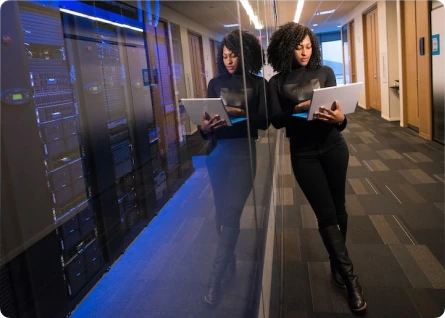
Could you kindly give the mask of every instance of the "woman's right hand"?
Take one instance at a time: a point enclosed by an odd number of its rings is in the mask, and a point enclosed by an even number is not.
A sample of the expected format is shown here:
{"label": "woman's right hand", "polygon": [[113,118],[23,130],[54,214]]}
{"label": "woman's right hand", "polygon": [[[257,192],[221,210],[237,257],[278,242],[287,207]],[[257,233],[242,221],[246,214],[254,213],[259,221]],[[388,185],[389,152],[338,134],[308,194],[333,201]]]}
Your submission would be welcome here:
{"label": "woman's right hand", "polygon": [[309,100],[304,102],[303,102],[299,104],[294,107],[294,113],[299,113],[307,111],[310,108],[311,100]]}
{"label": "woman's right hand", "polygon": [[201,130],[206,133],[210,133],[214,130],[223,127],[227,125],[226,121],[223,119],[218,115],[216,115],[212,117],[211,118],[207,112],[203,114],[201,129]]}

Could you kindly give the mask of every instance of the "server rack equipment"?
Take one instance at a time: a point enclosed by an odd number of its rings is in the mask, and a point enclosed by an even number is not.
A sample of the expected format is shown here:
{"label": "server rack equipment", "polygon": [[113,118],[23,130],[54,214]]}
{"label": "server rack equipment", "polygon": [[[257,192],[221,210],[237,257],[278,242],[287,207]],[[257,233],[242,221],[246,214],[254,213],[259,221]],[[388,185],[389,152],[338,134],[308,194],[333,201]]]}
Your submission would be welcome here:
{"label": "server rack equipment", "polygon": [[85,159],[88,154],[83,143],[78,106],[74,98],[72,82],[72,76],[67,59],[60,14],[56,11],[41,11],[41,9],[20,4],[20,16],[25,44],[29,76],[33,94],[33,98],[39,131],[45,154],[44,159],[48,181],[48,186],[54,202],[53,215],[56,222],[63,224],[55,230],[60,240],[62,250],[61,261],[69,295],[76,294],[99,269],[102,265],[102,256],[97,245],[97,230],[94,204],[91,199],[91,190],[84,166]]}
{"label": "server rack equipment", "polygon": [[7,176],[2,184],[2,192],[8,199],[6,212],[8,225],[2,222],[2,242],[6,248],[2,250],[2,271],[9,274],[9,286],[14,286],[15,311],[40,316],[48,316],[64,309],[70,297],[74,297],[79,291],[102,267],[103,259],[98,244],[95,205],[91,198],[91,190],[84,163],[88,154],[82,144],[79,113],[74,97],[70,71],[67,59],[59,11],[45,10],[32,5],[12,2],[2,6],[2,33],[6,32],[12,41],[2,48],[2,141],[5,160],[2,164],[2,170]]}
{"label": "server rack equipment", "polygon": [[[121,27],[72,14],[57,7],[74,5],[87,11],[91,3],[69,2],[6,2],[1,10],[2,42],[1,102],[2,112],[2,137],[1,170],[2,212],[0,258],[0,278],[2,285],[0,296],[0,307],[12,316],[56,317],[67,315],[161,207],[164,201],[177,190],[181,162],[174,108],[171,91],[166,47],[153,56],[151,65],[146,32]],[[161,98],[163,103],[157,106],[168,111],[156,117],[155,102]],[[96,7],[93,13],[105,16],[112,14]],[[156,45],[166,46],[168,41],[154,38]],[[165,140],[165,148],[161,147],[161,138]],[[158,68],[160,78],[156,79]]]}
{"label": "server rack equipment", "polygon": [[60,238],[63,254],[61,258],[65,278],[67,282],[69,295],[76,294],[101,267],[103,262],[97,238],[98,234],[96,223],[95,203],[91,197],[91,189],[90,180],[85,170],[85,161],[90,152],[86,151],[78,105],[74,98],[73,85],[73,75],[67,60],[62,25],[60,15],[57,11],[39,11],[39,9],[20,5],[20,14],[25,43],[29,44],[27,49],[32,55],[28,55],[28,69],[34,93],[33,98],[36,109],[37,121],[42,132],[42,139],[46,155],[45,162],[49,179],[49,184],[55,204],[54,212],[56,220],[62,218],[65,222],[55,231]]}
{"label": "server rack equipment", "polygon": [[143,107],[149,108],[150,104],[142,104],[151,101],[146,99],[141,103],[135,103],[136,94],[132,90],[138,90],[141,82],[140,77],[131,82],[128,70],[125,51],[125,40],[122,29],[112,25],[69,14],[63,14],[66,43],[69,52],[68,57],[76,74],[75,86],[80,107],[83,112],[85,120],[85,128],[88,132],[88,147],[93,154],[91,164],[94,168],[95,172],[92,196],[100,202],[102,214],[103,233],[102,240],[105,245],[105,250],[110,260],[115,260],[140,230],[141,226],[146,225],[150,217],[154,199],[149,185],[153,183],[153,174],[151,170],[147,149],[149,144],[146,123],[141,117],[136,119],[135,114],[144,111]]}

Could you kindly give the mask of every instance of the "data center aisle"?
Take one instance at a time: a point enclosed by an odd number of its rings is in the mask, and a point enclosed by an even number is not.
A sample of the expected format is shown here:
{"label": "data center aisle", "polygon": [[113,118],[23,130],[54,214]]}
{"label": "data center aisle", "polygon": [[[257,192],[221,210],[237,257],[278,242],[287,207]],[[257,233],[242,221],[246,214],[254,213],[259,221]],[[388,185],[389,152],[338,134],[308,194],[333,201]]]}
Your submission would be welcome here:
{"label": "data center aisle", "polygon": [[[350,158],[347,185],[347,210],[350,216],[347,238],[347,245],[368,302],[367,318],[385,318],[438,317],[442,315],[445,307],[444,206],[444,149],[439,144],[422,140],[413,132],[380,118],[380,113],[358,109],[354,115],[349,116],[348,127],[344,132],[350,151]],[[288,146],[286,152],[279,160],[283,166],[282,184],[292,196],[283,198],[277,208],[277,239],[284,235],[284,246],[282,255],[275,248],[274,277],[279,277],[279,266],[283,263],[283,291],[280,308],[280,280],[272,281],[271,317],[283,317],[302,318],[323,317],[336,318],[352,316],[347,307],[344,293],[331,283],[328,256],[318,232],[316,220],[310,206],[297,185],[291,172]]]}
{"label": "data center aisle", "polygon": [[206,156],[195,156],[194,161],[195,172],[186,182],[127,250],[84,299],[72,314],[73,318],[100,317],[133,317],[163,317],[247,317],[252,315],[248,313],[252,295],[252,286],[257,265],[255,261],[255,227],[251,195],[245,207],[241,221],[241,232],[236,250],[237,258],[237,268],[236,279],[228,286],[220,304],[216,309],[210,309],[204,301],[211,267],[216,252],[217,236],[215,228],[213,195],[206,166]]}

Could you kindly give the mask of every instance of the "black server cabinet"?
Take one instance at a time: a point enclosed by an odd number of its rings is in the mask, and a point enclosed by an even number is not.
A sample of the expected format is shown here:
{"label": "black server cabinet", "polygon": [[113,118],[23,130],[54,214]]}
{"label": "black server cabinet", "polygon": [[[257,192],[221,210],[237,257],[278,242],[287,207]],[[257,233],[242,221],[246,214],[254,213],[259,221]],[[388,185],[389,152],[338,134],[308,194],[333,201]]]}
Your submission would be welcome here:
{"label": "black server cabinet", "polygon": [[[2,45],[2,197],[8,200],[2,200],[2,271],[8,282],[6,287],[15,298],[15,310],[22,316],[50,317],[65,311],[70,297],[74,296],[102,266],[102,258],[97,247],[97,235],[94,206],[90,199],[88,182],[84,169],[85,152],[82,146],[79,127],[79,115],[73,95],[69,69],[66,59],[64,41],[59,12],[41,9],[24,3],[8,2],[2,8],[2,37],[10,39]],[[6,302],[1,295],[0,304]]]}
{"label": "black server cabinet", "polygon": [[147,27],[147,40],[153,47],[151,52],[153,56],[153,61],[151,61],[152,79],[152,92],[156,97],[154,99],[158,113],[157,117],[163,122],[159,124],[162,130],[160,135],[163,140],[160,146],[163,154],[163,167],[166,172],[165,183],[165,197],[168,198],[174,194],[186,179],[190,176],[193,171],[191,155],[190,157],[187,143],[180,144],[179,137],[179,115],[177,108],[175,97],[174,82],[174,75],[171,70],[172,68],[171,36],[168,22],[161,20],[156,27]]}
{"label": "black server cabinet", "polygon": [[64,14],[65,36],[68,49],[68,57],[72,66],[76,73],[76,84],[80,108],[85,115],[86,130],[88,130],[88,143],[94,158],[92,163],[96,172],[92,195],[101,202],[104,240],[110,261],[114,261],[152,216],[154,203],[153,172],[149,145],[150,141],[147,125],[149,121],[151,105],[151,96],[143,86],[141,69],[139,76],[134,76],[129,70],[126,44],[123,29],[110,24],[94,21],[81,17]]}
{"label": "black server cabinet", "polygon": [[[47,180],[44,163],[44,151],[36,118],[36,111],[32,97],[32,92],[27,65],[24,52],[24,42],[17,3],[7,2],[2,6],[1,15],[2,48],[1,61],[1,130],[2,164],[2,227],[1,231],[2,239],[1,262],[5,263],[24,251],[28,247],[53,230],[54,223],[52,198],[47,186]],[[5,197],[10,203],[8,208],[3,208]]]}
{"label": "black server cabinet", "polygon": [[[115,177],[113,160],[119,161],[118,152],[130,151],[128,143],[126,150],[124,142],[119,149],[119,139],[114,146],[116,154],[113,158],[112,145],[109,130],[109,114],[106,108],[107,97],[104,85],[103,73],[99,58],[99,49],[98,42],[90,38],[94,25],[94,21],[63,14],[64,34],[68,60],[73,76],[72,80],[79,109],[82,115],[82,128],[87,151],[92,154],[87,163],[91,171],[90,180],[92,184],[91,195],[101,206],[99,233],[99,241],[105,245],[104,251],[109,260],[114,259],[122,252],[123,238],[120,222],[120,216],[118,202],[118,195]],[[118,162],[122,167],[131,165],[131,159],[123,160]],[[117,118],[117,111],[110,118]],[[110,130],[117,128],[110,125]]]}
{"label": "black server cabinet", "polygon": [[97,206],[91,196],[90,178],[84,164],[89,154],[85,147],[80,115],[74,95],[72,81],[72,74],[67,59],[60,13],[56,10],[43,10],[39,7],[20,4],[20,17],[25,45],[25,54],[28,66],[29,79],[32,87],[36,118],[44,151],[44,160],[48,185],[54,204],[53,208],[54,220],[60,226],[55,230],[61,243],[61,262],[69,296],[75,296],[80,290],[99,270],[104,263],[98,244],[96,214]]}
{"label": "black server cabinet", "polygon": [[25,41],[17,2],[8,2],[3,4],[1,12],[2,50],[1,59],[1,107],[2,185],[1,191],[2,201],[1,211],[2,215],[1,234],[1,265],[8,269],[17,310],[25,316],[50,317],[53,313],[61,310],[65,307],[66,291],[61,263],[61,248],[54,230],[58,225],[55,215],[56,204],[49,181],[49,171],[45,164],[47,157],[43,136],[42,127],[38,124],[30,77]]}
{"label": "black server cabinet", "polygon": [[126,81],[129,88],[129,94],[130,99],[129,103],[133,105],[133,126],[135,129],[135,137],[138,146],[135,151],[136,157],[136,168],[138,184],[138,196],[145,199],[147,209],[150,211],[156,211],[156,206],[157,194],[155,181],[155,177],[163,172],[161,165],[161,160],[158,147],[158,133],[154,113],[151,88],[149,81],[143,77],[148,75],[147,60],[148,58],[145,44],[144,35],[142,32],[130,29],[120,29],[124,37],[124,42],[121,47],[121,51],[127,72]]}
{"label": "black server cabinet", "polygon": [[[155,74],[150,66],[145,33],[68,14],[61,14],[58,9],[30,3],[7,2],[2,8],[2,72],[1,77],[2,137],[1,142],[2,196],[1,251],[0,275],[3,282],[0,305],[7,305],[12,316],[56,317],[68,313],[96,282],[109,264],[113,263],[166,200],[167,170],[178,170],[178,144],[171,143],[171,154],[160,151],[160,134],[175,136],[178,123],[167,122],[168,133],[159,131],[153,105],[155,90],[153,86]],[[161,74],[163,82],[168,79],[165,72]]]}

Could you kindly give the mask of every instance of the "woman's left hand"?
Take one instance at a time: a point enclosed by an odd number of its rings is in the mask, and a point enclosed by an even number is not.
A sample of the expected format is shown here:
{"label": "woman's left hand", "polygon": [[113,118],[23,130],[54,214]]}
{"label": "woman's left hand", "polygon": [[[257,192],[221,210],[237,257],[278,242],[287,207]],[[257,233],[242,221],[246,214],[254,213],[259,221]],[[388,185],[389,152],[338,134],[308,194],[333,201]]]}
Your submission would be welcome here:
{"label": "woman's left hand", "polygon": [[345,119],[345,115],[342,112],[342,110],[337,100],[332,105],[331,109],[325,108],[327,107],[320,107],[319,111],[314,113],[314,118],[328,123],[334,124],[338,124],[342,123]]}

